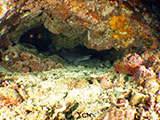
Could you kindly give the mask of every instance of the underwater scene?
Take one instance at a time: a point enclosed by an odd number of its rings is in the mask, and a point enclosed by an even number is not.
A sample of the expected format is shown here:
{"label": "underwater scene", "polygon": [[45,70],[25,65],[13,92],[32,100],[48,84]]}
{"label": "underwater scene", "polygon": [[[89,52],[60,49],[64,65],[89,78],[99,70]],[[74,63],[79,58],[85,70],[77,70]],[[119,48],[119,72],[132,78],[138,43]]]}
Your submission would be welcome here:
{"label": "underwater scene", "polygon": [[160,120],[160,0],[0,0],[0,120]]}

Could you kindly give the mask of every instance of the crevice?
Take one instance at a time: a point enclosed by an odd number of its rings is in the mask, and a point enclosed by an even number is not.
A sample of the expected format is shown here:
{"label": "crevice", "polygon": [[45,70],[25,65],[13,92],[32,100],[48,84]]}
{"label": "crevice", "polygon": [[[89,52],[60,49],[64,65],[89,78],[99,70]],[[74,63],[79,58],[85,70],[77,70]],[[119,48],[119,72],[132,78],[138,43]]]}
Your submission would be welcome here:
{"label": "crevice", "polygon": [[[57,49],[56,43],[53,43],[57,40],[55,39],[69,39],[71,38],[66,38],[66,36],[59,34],[54,34],[50,32],[42,25],[39,26],[34,28],[33,28],[24,33],[20,38],[19,43],[25,47],[26,47],[29,49],[35,49],[39,52],[37,53],[41,53],[45,56],[48,56],[57,55],[62,58],[65,62],[71,64],[75,64],[87,61],[95,60],[100,61],[109,61],[112,65],[114,62],[114,61],[120,57],[120,53],[114,49],[99,51],[97,51],[93,49],[89,49],[82,44],[84,43],[81,43],[78,45],[72,48],[66,48],[62,47],[59,49]],[[69,41],[68,44],[70,44]]]}

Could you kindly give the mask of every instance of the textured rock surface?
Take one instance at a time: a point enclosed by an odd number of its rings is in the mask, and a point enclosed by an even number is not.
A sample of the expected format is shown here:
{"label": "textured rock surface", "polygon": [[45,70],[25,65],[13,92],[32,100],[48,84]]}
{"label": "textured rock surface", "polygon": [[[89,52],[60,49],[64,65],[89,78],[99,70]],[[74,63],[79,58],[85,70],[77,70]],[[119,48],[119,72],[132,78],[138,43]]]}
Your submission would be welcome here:
{"label": "textured rock surface", "polygon": [[[143,46],[145,48],[158,48],[159,29],[158,14],[155,13],[159,10],[146,5],[151,2],[147,0],[144,3],[139,0],[129,0],[125,1],[121,0],[120,1],[116,0],[103,1],[99,0],[98,1],[88,0],[63,0],[59,1],[55,0],[18,0],[14,1],[10,0],[1,0],[0,5],[0,33],[1,39],[5,38],[16,43],[19,39],[22,34],[28,30],[38,25],[42,24],[51,32],[55,34],[62,34],[68,38],[70,46],[66,46],[66,39],[58,40],[58,47],[73,47],[79,44],[74,42],[82,35],[83,39],[78,41],[82,42],[89,48],[93,48],[97,50],[103,50],[113,48],[117,49],[124,48],[128,48],[128,49],[132,46],[139,48]],[[4,41],[7,42],[7,40]]]}
{"label": "textured rock surface", "polygon": [[[143,85],[139,85],[138,81],[134,81],[133,76],[128,76],[122,73],[118,74],[112,71],[114,69],[100,68],[87,68],[83,66],[75,67],[76,66],[71,66],[67,68],[50,70],[50,71],[30,73],[7,73],[1,72],[0,75],[0,113],[0,119],[7,119],[38,120],[63,119],[61,120],[70,119],[78,119],[78,115],[82,120],[98,120],[115,120],[117,119],[122,120],[126,119],[130,120],[141,119],[149,118],[158,120],[160,116],[159,112],[160,100],[160,94],[159,85],[155,80],[148,78],[145,82],[144,89]],[[86,115],[92,113],[92,116]],[[77,114],[80,113],[80,116]]]}
{"label": "textured rock surface", "polygon": [[2,53],[2,65],[8,70],[14,72],[14,71],[19,72],[31,72],[38,71],[40,72],[53,69],[59,68],[63,68],[63,65],[57,62],[52,60],[49,58],[41,58],[41,57],[31,53],[32,52],[24,52],[22,49],[21,51],[19,46],[14,46],[16,47],[13,47],[9,49]]}

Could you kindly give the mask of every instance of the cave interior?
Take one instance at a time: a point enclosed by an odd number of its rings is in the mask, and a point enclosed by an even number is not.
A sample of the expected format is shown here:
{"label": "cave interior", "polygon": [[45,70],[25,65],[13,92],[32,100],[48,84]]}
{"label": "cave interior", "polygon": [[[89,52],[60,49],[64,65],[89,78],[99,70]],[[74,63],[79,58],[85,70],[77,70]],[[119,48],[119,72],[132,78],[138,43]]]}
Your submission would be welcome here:
{"label": "cave interior", "polygon": [[[63,58],[68,62],[70,62],[66,60],[70,58],[70,57],[74,57],[74,59],[78,59],[79,56],[85,60],[89,60],[96,59],[103,61],[107,61],[106,60],[110,61],[111,64],[113,64],[116,59],[119,59],[114,56],[116,54],[120,54],[115,49],[111,49],[107,50],[99,51],[92,49],[90,49],[86,47],[81,43],[73,48],[65,48],[63,47],[57,50],[56,47],[55,43],[54,45],[54,40],[60,37],[65,37],[64,35],[60,34],[54,34],[50,32],[42,25],[40,25],[40,26],[29,29],[28,31],[22,34],[19,40],[19,44],[20,44],[25,47],[31,48],[35,48],[38,52],[39,53],[43,54],[45,56],[50,56],[54,54],[58,55],[59,56],[63,59]],[[86,56],[89,56],[88,59],[83,58]],[[82,60],[83,62],[83,59]]]}

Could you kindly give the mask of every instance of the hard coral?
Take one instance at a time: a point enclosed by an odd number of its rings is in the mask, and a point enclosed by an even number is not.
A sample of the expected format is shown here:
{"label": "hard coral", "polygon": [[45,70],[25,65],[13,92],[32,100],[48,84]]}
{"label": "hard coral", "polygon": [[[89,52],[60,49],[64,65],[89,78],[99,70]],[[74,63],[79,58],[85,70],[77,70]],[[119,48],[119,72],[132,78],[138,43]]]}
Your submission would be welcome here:
{"label": "hard coral", "polygon": [[[137,53],[131,54],[129,54],[124,57],[122,61],[118,60],[116,61],[114,65],[115,67],[115,71],[122,72],[132,75],[134,75],[134,80],[136,80],[137,81],[139,85],[144,85],[148,86],[152,85],[150,86],[157,88],[154,85],[158,86],[158,83],[160,83],[160,78],[159,80],[160,72],[160,57],[159,50],[146,50],[140,57]],[[152,92],[154,92],[153,90]]]}

